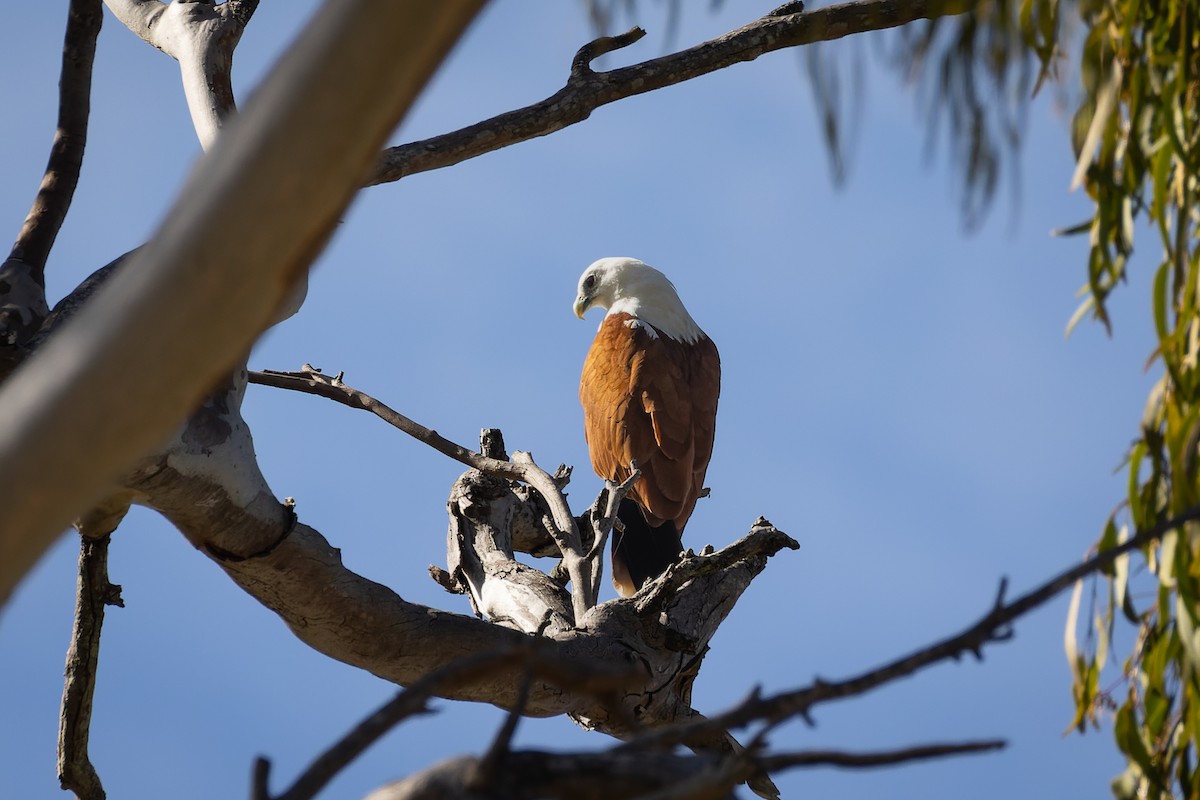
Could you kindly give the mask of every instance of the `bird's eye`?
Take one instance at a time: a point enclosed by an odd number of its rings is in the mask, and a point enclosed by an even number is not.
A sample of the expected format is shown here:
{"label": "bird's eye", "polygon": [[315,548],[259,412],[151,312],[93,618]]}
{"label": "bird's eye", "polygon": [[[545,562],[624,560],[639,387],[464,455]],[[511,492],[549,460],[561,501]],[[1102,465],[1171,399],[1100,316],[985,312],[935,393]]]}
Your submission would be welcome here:
{"label": "bird's eye", "polygon": [[587,276],[584,281],[584,288],[589,291],[594,288],[596,281],[596,276],[593,274]]}

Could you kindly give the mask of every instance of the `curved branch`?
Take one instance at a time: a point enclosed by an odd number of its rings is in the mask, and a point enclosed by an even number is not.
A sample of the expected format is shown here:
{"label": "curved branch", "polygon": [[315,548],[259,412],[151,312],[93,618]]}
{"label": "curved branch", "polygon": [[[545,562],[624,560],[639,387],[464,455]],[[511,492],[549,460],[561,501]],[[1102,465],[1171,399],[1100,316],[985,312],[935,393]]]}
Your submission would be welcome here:
{"label": "curved branch", "polygon": [[121,21],[142,39],[179,62],[185,96],[197,135],[204,150],[211,146],[226,119],[236,111],[231,78],[233,53],[258,2],[216,5],[202,0],[179,0],[166,4],[153,0],[105,0]]}
{"label": "curved branch", "polygon": [[[44,273],[49,255],[70,207],[80,174],[87,138],[93,65],[97,38],[104,18],[99,0],[71,0],[64,40],[60,81],[57,129],[41,184],[34,201],[5,262],[0,267],[0,349],[6,350],[27,340],[48,313]],[[22,358],[20,352],[5,353],[4,361],[13,366]]]}
{"label": "curved branch", "polygon": [[450,133],[384,150],[367,185],[396,181],[408,175],[446,167],[507,146],[543,136],[587,119],[595,109],[622,99],[684,82],[739,63],[751,61],[769,52],[907,24],[915,20],[960,14],[975,7],[973,0],[860,0],[795,14],[786,6],[737,30],[688,49],[634,65],[605,72],[593,72],[588,63],[596,56],[630,44],[642,37],[639,28],[617,37],[606,37],[584,46],[576,55],[565,87],[541,102],[506,113]]}
{"label": "curved branch", "polygon": [[810,686],[765,697],[755,693],[735,709],[713,718],[646,734],[644,739],[660,744],[688,741],[690,737],[744,726],[763,719],[773,725],[798,716],[811,723],[810,710],[818,704],[860,695],[945,660],[958,660],[967,652],[982,660],[982,648],[987,644],[1008,640],[1013,635],[1010,626],[1013,621],[1040,606],[1082,578],[1109,567],[1120,557],[1160,539],[1164,534],[1189,522],[1200,520],[1200,504],[1066,570],[1010,603],[1003,603],[1008,579],[1002,579],[994,605],[980,620],[954,635],[850,679],[830,683],[818,678]]}
{"label": "curved branch", "polygon": [[22,261],[32,268],[34,277],[41,282],[46,261],[69,208],[77,185],[86,144],[90,106],[92,71],[97,40],[103,19],[100,0],[71,0],[64,43],[59,91],[57,129],[45,172],[38,194],[8,257]]}

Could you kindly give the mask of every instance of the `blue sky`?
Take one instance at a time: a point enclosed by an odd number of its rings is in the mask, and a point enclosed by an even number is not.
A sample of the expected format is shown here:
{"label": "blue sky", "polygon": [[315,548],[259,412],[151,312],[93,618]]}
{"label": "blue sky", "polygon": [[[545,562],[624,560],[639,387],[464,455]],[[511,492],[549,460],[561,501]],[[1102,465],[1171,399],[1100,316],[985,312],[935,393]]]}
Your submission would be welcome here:
{"label": "blue sky", "polygon": [[[502,427],[510,449],[530,450],[543,465],[575,464],[570,500],[579,507],[595,497],[576,394],[579,369],[599,317],[580,323],[570,312],[577,275],[598,256],[633,255],[663,269],[721,350],[724,382],[710,487],[686,532],[688,546],[724,545],[743,535],[760,513],[799,540],[803,549],[780,555],[754,583],[713,642],[692,698],[705,713],[729,707],[757,683],[772,691],[855,674],[964,627],[987,609],[1003,575],[1019,593],[1082,557],[1123,492],[1119,467],[1154,376],[1142,368],[1153,347],[1146,279],[1159,251],[1147,237],[1113,303],[1115,337],[1087,322],[1068,340],[1062,335],[1085,275],[1086,241],[1050,238],[1048,231],[1087,217],[1087,199],[1067,189],[1073,167],[1064,118],[1044,96],[1029,113],[1015,205],[1003,194],[981,231],[963,233],[955,177],[943,152],[928,160],[912,93],[888,73],[874,38],[856,45],[866,56],[867,84],[848,184],[834,188],[799,53],[787,52],[598,110],[586,123],[437,172],[363,191],[316,267],[304,310],[261,340],[251,366],[288,370],[310,361],[468,447],[483,427]],[[273,759],[277,789],[335,737],[394,693],[394,687],[308,650],[153,512],[135,510],[113,539],[109,570],[128,602],[106,621],[91,755],[111,796],[244,797],[254,755]],[[1071,717],[1069,673],[1061,650],[1066,597],[1018,623],[1014,641],[987,649],[985,661],[945,664],[861,698],[818,709],[815,729],[792,723],[773,737],[777,748],[893,748],[926,741],[1000,737],[1011,743],[1004,753],[872,772],[794,771],[778,779],[785,795],[920,798],[1102,795],[1121,766],[1108,732],[1063,736]],[[265,473],[278,495],[296,497],[300,516],[340,547],[348,566],[415,601],[469,614],[464,598],[448,596],[427,578],[426,565],[444,562],[445,498],[461,467],[364,414],[312,397],[252,386],[245,405]],[[106,16],[97,58],[91,131],[82,182],[48,269],[52,303],[90,272],[151,236],[199,153],[173,63]],[[594,35],[577,3],[492,2],[393,138],[396,143],[431,136],[540,99],[561,87],[575,49]],[[7,797],[55,797],[54,742],[73,598],[76,540],[64,535],[0,616],[0,777]],[[65,2],[25,4],[19,22],[0,31],[0,102],[8,110],[0,168],[0,216],[14,236],[38,183],[52,133]],[[349,799],[452,754],[483,751],[503,716],[494,708],[439,702],[440,714],[399,727],[344,774],[323,796]],[[314,2],[263,2],[237,53],[235,80],[241,102],[316,6]],[[688,5],[674,47],[732,30],[768,9],[730,0],[717,13]],[[522,723],[518,746],[593,749],[611,741],[557,718]],[[650,35],[601,63],[611,67],[659,55],[667,46],[660,4],[646,3],[640,20]]]}

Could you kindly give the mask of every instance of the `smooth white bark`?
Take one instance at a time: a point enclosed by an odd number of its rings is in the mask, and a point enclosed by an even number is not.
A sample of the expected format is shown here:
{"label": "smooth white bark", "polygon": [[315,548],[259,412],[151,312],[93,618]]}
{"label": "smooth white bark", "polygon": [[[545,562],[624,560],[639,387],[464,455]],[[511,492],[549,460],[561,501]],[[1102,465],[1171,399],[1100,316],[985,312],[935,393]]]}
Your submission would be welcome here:
{"label": "smooth white bark", "polygon": [[284,303],[296,282],[322,248],[358,186],[362,185],[384,141],[480,6],[481,0],[449,0],[439,3],[338,0],[327,3],[198,167],[156,236],[0,388],[0,533],[0,604],[69,522],[100,497],[119,475],[167,438],[219,379],[233,368]]}

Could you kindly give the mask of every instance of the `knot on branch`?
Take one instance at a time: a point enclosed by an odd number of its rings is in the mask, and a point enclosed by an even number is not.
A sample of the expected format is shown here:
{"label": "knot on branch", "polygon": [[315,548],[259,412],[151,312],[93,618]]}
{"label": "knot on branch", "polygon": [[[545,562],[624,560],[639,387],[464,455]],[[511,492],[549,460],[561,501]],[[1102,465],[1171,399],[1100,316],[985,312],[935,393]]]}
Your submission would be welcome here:
{"label": "knot on branch", "polygon": [[769,18],[776,18],[804,12],[804,3],[799,0],[795,0],[792,2],[787,2],[774,9],[765,16]]}
{"label": "knot on branch", "polygon": [[21,361],[25,354],[24,346],[32,338],[49,314],[44,285],[39,275],[30,264],[18,258],[8,258],[0,267],[0,359],[14,367]]}

